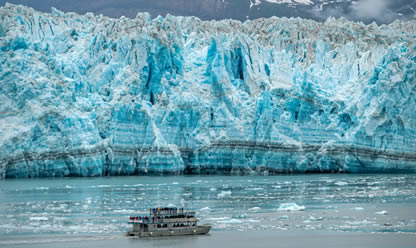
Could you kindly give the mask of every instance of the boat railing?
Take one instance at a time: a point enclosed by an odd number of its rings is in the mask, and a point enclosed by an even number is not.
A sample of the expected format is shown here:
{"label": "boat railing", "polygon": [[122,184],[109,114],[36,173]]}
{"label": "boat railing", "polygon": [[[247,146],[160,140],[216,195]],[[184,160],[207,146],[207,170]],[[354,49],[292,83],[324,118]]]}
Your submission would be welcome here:
{"label": "boat railing", "polygon": [[167,222],[173,221],[178,219],[182,219],[195,218],[195,212],[185,212],[184,214],[164,215],[141,216],[139,216],[130,217],[128,222],[132,224],[147,223],[155,223],[164,222],[169,221]]}
{"label": "boat railing", "polygon": [[179,214],[183,214],[187,212],[183,209],[185,208],[150,208],[150,215],[168,215]]}

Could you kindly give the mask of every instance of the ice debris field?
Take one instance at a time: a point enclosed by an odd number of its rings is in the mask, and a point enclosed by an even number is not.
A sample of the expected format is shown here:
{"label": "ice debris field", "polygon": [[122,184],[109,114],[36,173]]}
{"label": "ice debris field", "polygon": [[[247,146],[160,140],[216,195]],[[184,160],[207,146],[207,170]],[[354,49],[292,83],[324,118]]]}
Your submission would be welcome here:
{"label": "ice debris field", "polygon": [[396,21],[388,25],[365,24],[331,18],[322,23],[304,19],[270,18],[241,22],[232,20],[202,21],[198,18],[169,16],[151,19],[148,13],[139,13],[135,19],[124,18],[114,19],[100,15],[67,13],[54,9],[49,13],[38,12],[28,7],[7,4],[0,8],[0,178],[26,177],[152,174],[218,174],[332,172],[416,172],[416,20]]}

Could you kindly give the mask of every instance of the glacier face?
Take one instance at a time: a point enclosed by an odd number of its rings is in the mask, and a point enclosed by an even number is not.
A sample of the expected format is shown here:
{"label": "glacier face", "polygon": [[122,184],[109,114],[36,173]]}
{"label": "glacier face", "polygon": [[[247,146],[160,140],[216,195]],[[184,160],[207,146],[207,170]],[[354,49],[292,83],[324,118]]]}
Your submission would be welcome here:
{"label": "glacier face", "polygon": [[389,25],[364,24],[331,18],[323,23],[300,19],[272,18],[242,22],[232,20],[202,21],[193,17],[159,17],[152,20],[147,13],[139,13],[135,19],[64,13],[52,8],[52,13],[41,13],[27,7],[6,4],[0,11],[0,177],[84,176],[180,173],[214,174],[309,172],[416,172],[416,21],[396,22]]}

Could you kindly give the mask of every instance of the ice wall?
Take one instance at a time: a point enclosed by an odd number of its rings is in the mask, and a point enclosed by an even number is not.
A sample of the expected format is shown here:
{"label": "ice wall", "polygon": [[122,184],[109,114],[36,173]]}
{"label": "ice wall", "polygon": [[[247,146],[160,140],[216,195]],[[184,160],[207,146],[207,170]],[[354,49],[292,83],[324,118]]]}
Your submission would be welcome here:
{"label": "ice wall", "polygon": [[323,23],[300,19],[273,18],[248,21],[202,21],[194,17],[160,17],[152,20],[147,13],[139,13],[135,19],[64,13],[54,9],[49,13],[41,13],[27,7],[6,4],[0,11],[0,177],[90,176],[156,173],[196,173],[209,174],[222,173],[353,172],[416,172],[416,20],[379,26],[351,22],[344,19],[329,19]]}

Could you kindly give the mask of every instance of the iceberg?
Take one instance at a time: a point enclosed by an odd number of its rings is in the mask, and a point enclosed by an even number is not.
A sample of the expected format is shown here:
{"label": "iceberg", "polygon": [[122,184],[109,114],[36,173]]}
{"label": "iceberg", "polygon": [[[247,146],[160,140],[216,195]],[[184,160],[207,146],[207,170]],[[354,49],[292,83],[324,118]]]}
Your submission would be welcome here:
{"label": "iceberg", "polygon": [[388,215],[388,212],[385,210],[383,210],[379,212],[374,213],[377,215]]}
{"label": "iceberg", "polygon": [[301,205],[302,206],[295,204],[297,203],[284,203],[279,206],[278,211],[303,211],[305,210],[305,206]]}
{"label": "iceberg", "polygon": [[416,20],[394,22],[388,25],[365,24],[331,18],[322,23],[298,18],[277,18],[259,19],[242,22],[233,20],[203,21],[195,17],[178,17],[169,15],[152,19],[148,13],[138,13],[135,19],[124,18],[114,19],[102,15],[65,13],[53,8],[51,13],[42,13],[28,7],[6,3],[0,10],[0,178],[13,178],[160,174],[221,174],[338,172],[353,173],[386,172],[415,173],[416,167]]}

